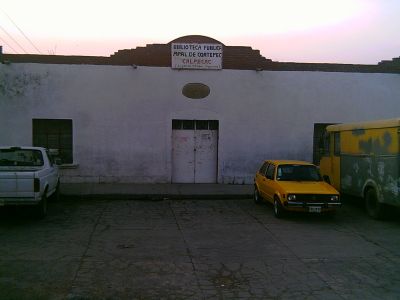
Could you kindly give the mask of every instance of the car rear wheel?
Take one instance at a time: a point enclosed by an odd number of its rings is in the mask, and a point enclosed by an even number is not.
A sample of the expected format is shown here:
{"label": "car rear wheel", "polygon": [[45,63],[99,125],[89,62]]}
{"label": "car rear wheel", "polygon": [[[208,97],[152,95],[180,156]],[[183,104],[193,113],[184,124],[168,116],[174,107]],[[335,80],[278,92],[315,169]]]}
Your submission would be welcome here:
{"label": "car rear wheel", "polygon": [[54,193],[51,198],[52,198],[53,201],[59,201],[60,199],[60,182],[58,182],[56,188],[55,192]]}
{"label": "car rear wheel", "polygon": [[274,214],[276,218],[281,218],[283,217],[285,212],[279,200],[280,199],[275,198],[274,201]]}
{"label": "car rear wheel", "polygon": [[47,197],[45,192],[43,196],[42,195],[42,199],[39,203],[36,208],[36,214],[38,218],[44,218],[47,214]]}
{"label": "car rear wheel", "polygon": [[261,204],[261,200],[262,200],[257,187],[255,185],[254,190],[254,202],[257,204]]}

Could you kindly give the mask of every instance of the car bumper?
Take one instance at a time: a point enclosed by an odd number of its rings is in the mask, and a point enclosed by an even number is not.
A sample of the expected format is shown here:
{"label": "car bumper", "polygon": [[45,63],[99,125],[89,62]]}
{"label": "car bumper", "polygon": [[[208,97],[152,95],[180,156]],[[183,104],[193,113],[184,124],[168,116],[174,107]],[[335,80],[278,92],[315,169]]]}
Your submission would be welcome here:
{"label": "car bumper", "polygon": [[318,212],[319,211],[323,212],[324,211],[331,211],[341,207],[342,203],[340,202],[303,202],[293,201],[289,201],[284,203],[284,208],[288,210],[297,211],[303,211],[307,212],[314,211]]}

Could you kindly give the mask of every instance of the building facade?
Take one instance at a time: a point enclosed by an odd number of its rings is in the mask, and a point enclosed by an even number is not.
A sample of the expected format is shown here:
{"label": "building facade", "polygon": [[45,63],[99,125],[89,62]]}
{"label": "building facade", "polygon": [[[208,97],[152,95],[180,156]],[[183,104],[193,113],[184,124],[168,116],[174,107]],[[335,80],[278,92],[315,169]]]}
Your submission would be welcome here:
{"label": "building facade", "polygon": [[3,54],[0,69],[0,145],[34,145],[58,149],[62,161],[62,182],[127,183],[220,183],[251,184],[254,174],[263,159],[296,159],[312,161],[314,129],[316,125],[400,117],[400,64],[397,59],[372,65],[312,64],[274,62],[261,56],[259,52],[248,47],[226,46],[211,38],[200,36],[186,36],[165,44],[156,44],[117,52],[109,57],[22,55]]}

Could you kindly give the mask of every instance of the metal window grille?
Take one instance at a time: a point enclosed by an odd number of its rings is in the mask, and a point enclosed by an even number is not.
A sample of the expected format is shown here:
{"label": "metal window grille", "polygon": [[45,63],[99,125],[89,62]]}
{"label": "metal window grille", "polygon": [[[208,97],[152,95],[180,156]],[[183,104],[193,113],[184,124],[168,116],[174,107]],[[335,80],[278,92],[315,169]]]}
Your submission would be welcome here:
{"label": "metal window grille", "polygon": [[64,164],[69,164],[73,163],[73,149],[72,120],[68,119],[33,119],[32,124],[33,134],[32,132],[33,140],[33,146],[42,147],[50,149],[58,149],[58,156]]}

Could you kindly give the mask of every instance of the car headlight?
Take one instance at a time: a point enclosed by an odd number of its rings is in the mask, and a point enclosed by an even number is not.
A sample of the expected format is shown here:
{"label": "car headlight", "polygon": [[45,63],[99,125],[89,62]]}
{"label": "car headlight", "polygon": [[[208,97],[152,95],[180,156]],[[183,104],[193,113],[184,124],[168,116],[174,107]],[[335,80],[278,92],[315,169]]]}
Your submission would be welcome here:
{"label": "car headlight", "polygon": [[330,197],[330,201],[335,202],[339,201],[339,196],[337,195],[333,195]]}
{"label": "car headlight", "polygon": [[290,194],[287,196],[287,200],[290,201],[295,201],[296,199],[296,195],[292,194]]}

